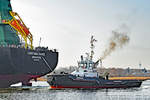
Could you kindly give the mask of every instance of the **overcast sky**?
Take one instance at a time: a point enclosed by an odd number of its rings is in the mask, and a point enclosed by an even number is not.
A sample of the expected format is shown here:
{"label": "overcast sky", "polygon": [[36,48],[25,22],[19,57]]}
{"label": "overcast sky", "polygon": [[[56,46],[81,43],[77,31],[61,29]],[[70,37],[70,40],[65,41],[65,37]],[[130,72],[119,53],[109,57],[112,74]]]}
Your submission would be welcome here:
{"label": "overcast sky", "polygon": [[107,46],[109,38],[110,38],[113,30],[121,29],[119,28],[124,24],[127,28],[128,34],[130,38],[130,42],[125,46],[121,49],[118,49],[115,51],[103,61],[103,67],[120,67],[125,68],[130,67],[135,68],[139,68],[138,64],[141,62],[143,67],[150,69],[150,8],[149,3],[150,5],[150,0],[11,0],[13,9],[16,12],[21,16],[25,23],[30,29],[34,37],[34,47],[39,45],[40,36],[42,40],[41,46],[47,46],[50,48],[54,48],[58,49],[59,53],[59,60],[58,67],[64,66],[77,65],[77,61],[80,60],[80,55],[85,55],[86,52],[90,52],[90,45],[89,43],[91,35],[94,35],[98,41],[96,44],[94,59],[96,60],[100,57]]}

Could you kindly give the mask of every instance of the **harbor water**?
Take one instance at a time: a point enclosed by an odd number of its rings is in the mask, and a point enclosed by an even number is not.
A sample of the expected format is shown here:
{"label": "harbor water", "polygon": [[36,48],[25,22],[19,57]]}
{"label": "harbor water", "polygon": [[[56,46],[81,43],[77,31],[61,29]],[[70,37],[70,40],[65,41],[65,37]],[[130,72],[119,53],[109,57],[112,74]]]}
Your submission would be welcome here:
{"label": "harbor water", "polygon": [[31,87],[25,87],[15,86],[11,88],[5,89],[0,89],[0,100],[150,100],[150,80],[148,80],[143,82],[140,88],[119,89],[100,89],[96,90],[80,89],[60,89],[54,90],[50,89],[48,84],[45,82],[33,82],[33,86]]}

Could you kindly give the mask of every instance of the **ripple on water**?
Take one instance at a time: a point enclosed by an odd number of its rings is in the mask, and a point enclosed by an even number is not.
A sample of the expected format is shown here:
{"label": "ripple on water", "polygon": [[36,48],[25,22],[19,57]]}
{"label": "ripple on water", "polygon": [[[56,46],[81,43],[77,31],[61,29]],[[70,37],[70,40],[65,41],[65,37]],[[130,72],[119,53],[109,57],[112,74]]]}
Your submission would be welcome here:
{"label": "ripple on water", "polygon": [[2,89],[0,91],[0,100],[150,100],[150,81],[145,81],[140,88],[121,89],[101,89],[97,90],[79,89],[63,89],[55,90],[49,89],[49,87],[40,86],[30,87],[20,87],[16,88]]}

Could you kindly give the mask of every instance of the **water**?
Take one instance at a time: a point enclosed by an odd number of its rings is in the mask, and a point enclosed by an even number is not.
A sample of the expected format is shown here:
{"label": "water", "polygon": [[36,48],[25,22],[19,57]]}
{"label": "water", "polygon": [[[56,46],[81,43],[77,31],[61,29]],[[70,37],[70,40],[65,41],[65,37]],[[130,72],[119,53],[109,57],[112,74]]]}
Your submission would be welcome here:
{"label": "water", "polygon": [[47,83],[38,82],[40,83],[34,83],[34,86],[32,87],[21,87],[6,89],[1,89],[0,92],[0,100],[150,100],[150,80],[143,82],[142,86],[140,88],[124,89],[107,89],[91,90],[87,90],[69,89],[53,90],[49,89],[49,87]]}

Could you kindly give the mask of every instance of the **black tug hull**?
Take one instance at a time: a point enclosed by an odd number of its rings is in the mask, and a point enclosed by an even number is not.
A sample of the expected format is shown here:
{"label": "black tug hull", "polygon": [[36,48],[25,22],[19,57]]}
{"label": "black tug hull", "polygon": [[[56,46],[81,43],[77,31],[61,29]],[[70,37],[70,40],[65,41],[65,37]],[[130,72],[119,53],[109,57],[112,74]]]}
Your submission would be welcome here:
{"label": "black tug hull", "polygon": [[53,88],[57,88],[55,89],[60,88],[84,88],[91,89],[89,88],[93,89],[91,88],[95,89],[108,88],[127,88],[140,87],[142,83],[142,81],[136,80],[106,80],[102,78],[98,78],[82,77],[77,77],[69,74],[67,75],[49,75],[48,78],[48,82],[52,89]]}
{"label": "black tug hull", "polygon": [[55,69],[58,62],[58,52],[55,50],[51,50],[45,49],[47,48],[41,49],[41,48],[33,50],[17,47],[0,47],[0,88],[7,88],[11,85],[16,83],[21,82],[25,85],[29,85],[28,84],[31,79],[35,79],[39,77],[43,76],[51,72]]}

